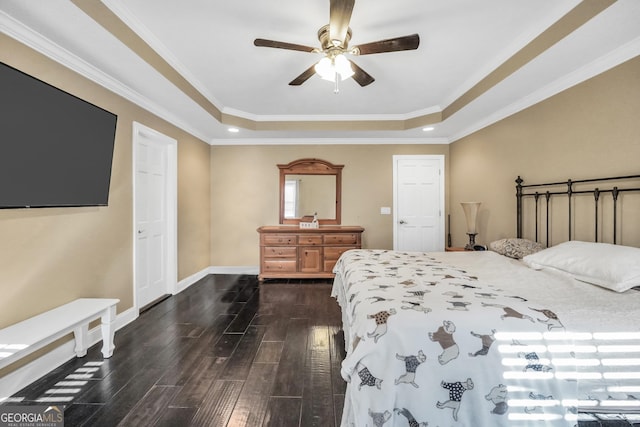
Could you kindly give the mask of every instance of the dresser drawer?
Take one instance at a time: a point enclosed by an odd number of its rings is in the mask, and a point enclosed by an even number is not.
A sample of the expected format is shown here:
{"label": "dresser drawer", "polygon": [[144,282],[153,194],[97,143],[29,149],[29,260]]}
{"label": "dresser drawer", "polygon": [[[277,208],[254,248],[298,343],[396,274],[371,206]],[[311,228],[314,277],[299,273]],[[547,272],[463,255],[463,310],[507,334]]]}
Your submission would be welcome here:
{"label": "dresser drawer", "polygon": [[297,245],[297,235],[293,234],[261,234],[261,241],[262,245],[266,246],[285,245]]}
{"label": "dresser drawer", "polygon": [[296,260],[282,259],[265,259],[263,263],[263,272],[267,272],[271,273],[276,272],[291,272],[293,273],[297,271],[297,264]]}
{"label": "dresser drawer", "polygon": [[325,260],[331,260],[335,263],[339,258],[341,254],[351,249],[357,249],[357,247],[353,246],[344,246],[342,247],[325,247],[324,250],[324,256]]}
{"label": "dresser drawer", "polygon": [[325,259],[323,263],[324,269],[323,271],[327,273],[332,273],[334,267],[337,262],[337,260],[333,260]]}
{"label": "dresser drawer", "polygon": [[260,272],[258,276],[259,280],[278,278],[293,278],[297,279],[306,278],[334,278],[332,270],[343,253],[351,249],[357,249],[361,247],[361,235],[364,229],[356,226],[344,227],[337,225],[324,225],[320,228],[311,230],[303,229],[289,225],[258,227],[260,246],[259,250],[260,260]]}
{"label": "dresser drawer", "polygon": [[358,241],[358,234],[345,233],[343,234],[328,234],[324,235],[324,242],[326,245],[335,244],[356,244]]}
{"label": "dresser drawer", "polygon": [[282,246],[268,246],[263,248],[263,254],[265,258],[290,258],[295,260],[297,255],[297,251],[296,247]]}
{"label": "dresser drawer", "polygon": [[321,235],[299,235],[298,237],[298,241],[299,245],[321,245],[323,242],[323,236]]}

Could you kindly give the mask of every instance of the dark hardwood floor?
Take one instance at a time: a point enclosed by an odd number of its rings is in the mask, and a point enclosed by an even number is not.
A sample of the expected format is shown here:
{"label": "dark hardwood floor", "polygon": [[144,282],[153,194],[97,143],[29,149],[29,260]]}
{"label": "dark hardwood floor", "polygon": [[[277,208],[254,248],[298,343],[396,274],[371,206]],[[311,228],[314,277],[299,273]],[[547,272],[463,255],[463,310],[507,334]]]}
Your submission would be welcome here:
{"label": "dark hardwood floor", "polygon": [[330,426],[339,425],[344,398],[345,384],[340,375],[340,364],[344,356],[344,344],[339,307],[330,294],[330,281],[267,281],[260,286],[255,276],[210,275],[179,294],[162,301],[141,314],[139,318],[116,333],[114,355],[109,359],[102,359],[99,344],[92,347],[86,357],[73,359],[17,393],[9,404],[50,404],[65,405],[65,426]]}

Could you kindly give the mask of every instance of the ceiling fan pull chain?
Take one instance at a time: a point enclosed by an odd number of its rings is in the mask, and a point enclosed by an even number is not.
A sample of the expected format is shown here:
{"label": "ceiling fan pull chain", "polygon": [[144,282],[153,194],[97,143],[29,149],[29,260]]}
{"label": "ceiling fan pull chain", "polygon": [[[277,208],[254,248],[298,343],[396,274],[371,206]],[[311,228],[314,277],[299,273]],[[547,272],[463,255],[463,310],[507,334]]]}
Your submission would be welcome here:
{"label": "ceiling fan pull chain", "polygon": [[335,81],[334,94],[339,94],[339,76],[337,70],[335,73],[335,77],[334,79]]}

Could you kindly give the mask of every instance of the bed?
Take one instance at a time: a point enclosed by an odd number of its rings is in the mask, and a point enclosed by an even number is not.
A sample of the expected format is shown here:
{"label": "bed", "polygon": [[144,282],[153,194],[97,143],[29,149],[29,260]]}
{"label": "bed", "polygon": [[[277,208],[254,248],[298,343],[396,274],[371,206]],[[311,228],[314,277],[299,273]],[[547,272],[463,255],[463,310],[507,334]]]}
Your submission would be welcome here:
{"label": "bed", "polygon": [[[620,193],[640,192],[640,188],[618,185],[621,180],[639,181],[639,176],[566,182],[567,191],[541,190],[543,183],[526,187],[518,177],[516,237],[495,242],[493,251],[420,253],[361,249],[344,253],[334,268],[335,277],[332,292],[341,307],[347,354],[340,373],[347,382],[342,426],[550,426],[605,425],[623,420],[640,423],[640,331],[640,321],[636,321],[640,297],[640,248],[596,241],[603,235],[600,196],[610,192],[612,209],[617,211]],[[596,238],[589,242],[575,238],[575,225],[567,225],[568,240],[551,245],[549,239],[550,209],[539,206],[539,199],[550,205],[555,194],[569,197],[569,224],[575,217],[573,197],[587,190],[575,190],[576,182],[599,185],[614,179],[616,187],[595,190]],[[531,196],[535,220],[524,215],[525,198]],[[613,217],[613,241],[617,240],[619,211]],[[545,243],[537,243],[540,228],[547,228]],[[536,230],[532,239],[523,238],[527,226]]]}

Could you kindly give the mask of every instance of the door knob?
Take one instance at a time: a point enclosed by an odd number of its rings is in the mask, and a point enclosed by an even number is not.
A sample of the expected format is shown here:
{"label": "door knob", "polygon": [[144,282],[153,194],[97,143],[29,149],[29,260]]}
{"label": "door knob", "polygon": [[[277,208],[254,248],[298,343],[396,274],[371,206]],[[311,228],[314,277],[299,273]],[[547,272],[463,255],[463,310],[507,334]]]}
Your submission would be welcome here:
{"label": "door knob", "polygon": [[402,220],[401,221],[400,219],[399,224],[406,224],[406,221]]}

